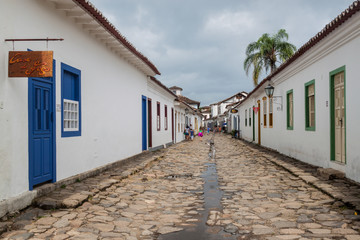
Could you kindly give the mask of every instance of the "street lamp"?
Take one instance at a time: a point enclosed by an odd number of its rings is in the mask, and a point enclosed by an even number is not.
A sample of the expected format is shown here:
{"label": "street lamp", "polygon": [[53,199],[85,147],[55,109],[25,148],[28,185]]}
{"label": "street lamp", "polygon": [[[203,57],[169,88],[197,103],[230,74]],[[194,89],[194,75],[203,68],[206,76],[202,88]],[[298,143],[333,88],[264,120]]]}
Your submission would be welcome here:
{"label": "street lamp", "polygon": [[265,87],[265,92],[268,97],[277,100],[275,99],[280,99],[281,102],[279,103],[273,101],[274,104],[276,104],[280,105],[280,108],[281,112],[283,108],[282,101],[282,96],[273,96],[274,91],[274,87],[269,84],[267,85],[269,86]]}
{"label": "street lamp", "polygon": [[267,85],[269,86],[265,87],[265,91],[266,95],[270,98],[273,96],[274,88],[274,87],[269,84]]}

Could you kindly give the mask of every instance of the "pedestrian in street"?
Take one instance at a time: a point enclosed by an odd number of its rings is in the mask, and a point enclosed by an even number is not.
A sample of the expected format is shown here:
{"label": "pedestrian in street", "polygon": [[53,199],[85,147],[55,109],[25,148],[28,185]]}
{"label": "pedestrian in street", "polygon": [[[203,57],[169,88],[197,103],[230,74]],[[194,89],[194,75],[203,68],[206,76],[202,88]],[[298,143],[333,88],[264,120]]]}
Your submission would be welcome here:
{"label": "pedestrian in street", "polygon": [[202,141],[203,134],[203,130],[201,127],[200,130],[198,134],[199,138],[200,136],[200,141]]}
{"label": "pedestrian in street", "polygon": [[207,130],[208,135],[210,131],[210,127],[208,125]]}
{"label": "pedestrian in street", "polygon": [[184,131],[185,139],[185,140],[189,140],[190,129],[188,125],[187,125]]}
{"label": "pedestrian in street", "polygon": [[194,128],[193,130],[191,123],[190,125],[190,136],[192,141],[194,137]]}

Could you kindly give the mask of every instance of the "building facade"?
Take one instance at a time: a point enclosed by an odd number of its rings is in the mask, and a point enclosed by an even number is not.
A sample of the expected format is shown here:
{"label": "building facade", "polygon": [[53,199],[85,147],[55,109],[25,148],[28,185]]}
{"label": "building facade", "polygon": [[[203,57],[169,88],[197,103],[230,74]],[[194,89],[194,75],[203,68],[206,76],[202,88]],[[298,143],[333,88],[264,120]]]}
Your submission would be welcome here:
{"label": "building facade", "polygon": [[[4,0],[0,9],[0,26],[3,38],[8,39],[0,44],[0,73],[0,152],[0,216],[28,206],[37,193],[37,187],[42,184],[59,181],[135,155],[147,150],[155,149],[182,140],[175,137],[175,116],[184,121],[183,110],[174,106],[176,95],[154,78],[159,72],[154,65],[118,32],[114,27],[90,2],[81,0],[54,0],[36,1]],[[53,51],[53,77],[8,77],[8,65],[27,61],[19,55],[9,60],[8,55],[12,50],[21,51]],[[64,41],[52,41],[53,38]]]}
{"label": "building facade", "polygon": [[[356,124],[360,111],[356,106],[357,89],[360,85],[358,74],[358,63],[360,59],[360,1],[355,1],[351,6],[330,23],[320,32],[296,52],[293,57],[286,62],[259,84],[239,106],[240,128],[243,138],[276,150],[284,154],[308,163],[325,168],[332,168],[345,173],[347,177],[360,183],[360,154],[357,145],[360,139],[360,129]],[[274,89],[273,97],[268,97],[264,90],[270,84]]]}

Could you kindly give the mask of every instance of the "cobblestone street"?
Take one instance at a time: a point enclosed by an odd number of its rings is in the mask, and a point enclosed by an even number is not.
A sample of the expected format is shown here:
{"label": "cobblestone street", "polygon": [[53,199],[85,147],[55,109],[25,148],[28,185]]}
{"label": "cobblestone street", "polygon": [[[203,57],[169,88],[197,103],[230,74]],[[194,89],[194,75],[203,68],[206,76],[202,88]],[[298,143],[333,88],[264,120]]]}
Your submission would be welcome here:
{"label": "cobblestone street", "polygon": [[[106,188],[96,191],[87,190],[93,194],[78,207],[44,210],[34,207],[29,208],[13,218],[8,219],[0,223],[9,229],[0,236],[4,239],[120,239],[128,240],[143,239],[246,239],[337,239],[360,240],[360,217],[357,212],[319,190],[314,183],[309,183],[274,163],[278,157],[250,144],[230,138],[230,135],[216,134],[214,138],[214,149],[210,148],[212,135],[205,136],[202,140],[197,137],[194,141],[181,143],[159,151],[161,159],[153,162],[142,170],[123,179],[111,182]],[[82,181],[76,185],[86,185],[88,181]],[[112,175],[103,175],[109,181]],[[359,188],[351,187],[355,192]]]}

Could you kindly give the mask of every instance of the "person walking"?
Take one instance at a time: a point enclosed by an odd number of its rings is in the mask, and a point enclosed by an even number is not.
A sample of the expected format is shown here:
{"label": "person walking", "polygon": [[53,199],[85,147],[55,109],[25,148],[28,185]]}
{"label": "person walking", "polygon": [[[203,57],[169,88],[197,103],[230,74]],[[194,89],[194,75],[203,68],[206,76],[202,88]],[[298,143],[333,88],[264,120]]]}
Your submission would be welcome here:
{"label": "person walking", "polygon": [[191,123],[190,125],[190,137],[192,141],[194,137],[194,128],[193,130]]}
{"label": "person walking", "polygon": [[185,136],[185,140],[189,140],[190,129],[188,125],[187,125],[184,131]]}
{"label": "person walking", "polygon": [[200,137],[200,141],[202,141],[203,133],[203,128],[200,128],[198,135]]}

